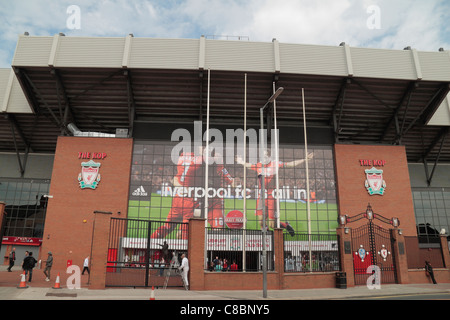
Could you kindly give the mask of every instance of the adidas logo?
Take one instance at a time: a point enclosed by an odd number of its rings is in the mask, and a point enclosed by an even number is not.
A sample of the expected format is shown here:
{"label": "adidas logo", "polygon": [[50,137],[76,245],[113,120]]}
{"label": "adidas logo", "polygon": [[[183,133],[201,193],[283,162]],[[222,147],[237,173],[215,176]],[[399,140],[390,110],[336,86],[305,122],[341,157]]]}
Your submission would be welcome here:
{"label": "adidas logo", "polygon": [[135,190],[132,192],[133,197],[134,196],[147,196],[148,194],[143,187],[144,186],[141,186],[139,187]]}

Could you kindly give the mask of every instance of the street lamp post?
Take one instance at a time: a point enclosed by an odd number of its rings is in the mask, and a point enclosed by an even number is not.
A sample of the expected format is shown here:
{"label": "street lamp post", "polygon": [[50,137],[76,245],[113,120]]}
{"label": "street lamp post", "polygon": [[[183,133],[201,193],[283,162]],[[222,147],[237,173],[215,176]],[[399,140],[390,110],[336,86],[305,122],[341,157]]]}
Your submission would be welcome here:
{"label": "street lamp post", "polygon": [[[262,266],[263,272],[263,297],[267,299],[267,259],[266,236],[267,232],[266,221],[265,188],[265,167],[263,161],[265,159],[260,159],[262,165],[261,182],[260,198],[262,205],[263,224],[262,229],[262,258],[263,262]],[[283,92],[284,88],[280,87],[267,101],[264,106],[260,110],[260,148],[262,148],[262,154],[260,151],[260,157],[265,155],[265,147],[263,130],[264,128],[264,123],[263,118],[264,114],[264,110],[269,103],[271,103]]]}

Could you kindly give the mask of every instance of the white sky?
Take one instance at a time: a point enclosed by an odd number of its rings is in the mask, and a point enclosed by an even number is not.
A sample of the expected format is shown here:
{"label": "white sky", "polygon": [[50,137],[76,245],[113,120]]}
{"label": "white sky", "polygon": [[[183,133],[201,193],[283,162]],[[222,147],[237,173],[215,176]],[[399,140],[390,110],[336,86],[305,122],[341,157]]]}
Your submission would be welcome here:
{"label": "white sky", "polygon": [[[300,43],[305,44],[338,45],[343,42],[355,47],[383,48],[400,50],[407,46],[425,51],[436,51],[441,47],[450,51],[450,0],[444,0],[246,0],[214,0],[208,1],[196,0],[9,0],[0,0],[0,68],[10,67],[18,36],[26,31],[33,36],[50,36],[62,32],[69,36],[113,36],[123,37],[130,33],[137,37],[174,38],[198,38],[202,35],[246,36],[251,41],[270,42],[274,37],[283,43]],[[66,13],[70,5],[79,6],[80,29],[74,29],[67,23],[73,16],[72,12]]]}

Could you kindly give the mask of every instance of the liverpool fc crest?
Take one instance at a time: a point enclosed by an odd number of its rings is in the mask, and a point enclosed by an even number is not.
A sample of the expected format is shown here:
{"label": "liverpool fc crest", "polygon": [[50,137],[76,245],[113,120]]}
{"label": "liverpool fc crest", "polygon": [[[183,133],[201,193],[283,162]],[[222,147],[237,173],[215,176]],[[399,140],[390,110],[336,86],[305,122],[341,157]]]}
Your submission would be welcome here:
{"label": "liverpool fc crest", "polygon": [[383,170],[377,169],[374,167],[370,168],[372,169],[366,169],[365,172],[366,175],[365,186],[369,194],[372,195],[376,194],[383,195],[386,187],[386,183],[383,179]]}
{"label": "liverpool fc crest", "polygon": [[359,247],[357,254],[360,258],[362,263],[363,261],[364,263],[364,260],[366,256],[366,254],[368,254],[365,249],[364,249],[362,245],[360,245],[360,249]]}
{"label": "liverpool fc crest", "polygon": [[95,189],[97,186],[100,180],[99,168],[101,164],[102,163],[97,163],[92,160],[89,161],[80,163],[82,168],[81,171],[78,176],[78,180],[82,189],[86,188]]}

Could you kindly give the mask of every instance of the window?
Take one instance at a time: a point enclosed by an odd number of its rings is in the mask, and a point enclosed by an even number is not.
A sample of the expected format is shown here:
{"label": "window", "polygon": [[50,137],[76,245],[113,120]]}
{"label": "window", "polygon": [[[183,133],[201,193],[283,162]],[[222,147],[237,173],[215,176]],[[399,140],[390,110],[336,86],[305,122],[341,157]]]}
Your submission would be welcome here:
{"label": "window", "polygon": [[27,237],[31,237],[42,238],[47,204],[47,199],[43,196],[48,193],[50,182],[49,180],[2,180],[0,183],[0,201],[5,202],[6,219],[5,226],[4,236]]}
{"label": "window", "polygon": [[417,189],[413,189],[413,198],[417,227],[417,231],[420,242],[424,242],[428,243],[436,241],[441,229],[445,229],[449,233],[450,221],[450,190],[443,188],[435,189],[437,188],[432,188],[425,190]]}
{"label": "window", "polygon": [[[196,213],[201,214],[205,204],[205,194],[208,193],[208,225],[212,227],[234,228],[242,226],[239,214],[245,212],[247,218],[245,228],[250,229],[261,229],[261,219],[257,205],[257,200],[261,193],[261,180],[258,176],[261,172],[262,167],[255,164],[246,166],[246,193],[243,189],[244,183],[244,165],[235,161],[236,150],[225,149],[222,157],[224,165],[215,163],[208,166],[208,190],[205,192],[205,180],[206,168],[203,160],[190,157],[172,159],[171,154],[175,144],[169,142],[135,141],[132,162],[128,218],[139,219],[186,221]],[[333,234],[338,225],[337,220],[338,215],[337,208],[333,154],[332,146],[308,147],[313,156],[309,163],[311,233]],[[293,163],[304,158],[304,149],[294,146],[280,146],[279,159],[280,221],[281,227],[286,227],[288,222],[295,232],[308,233],[306,181],[305,163]],[[271,228],[277,211],[276,196],[276,180],[273,174],[275,165],[267,165],[265,185],[269,214],[268,223]],[[244,198],[247,193],[246,210],[244,210]],[[177,188],[177,183],[182,186]]]}

